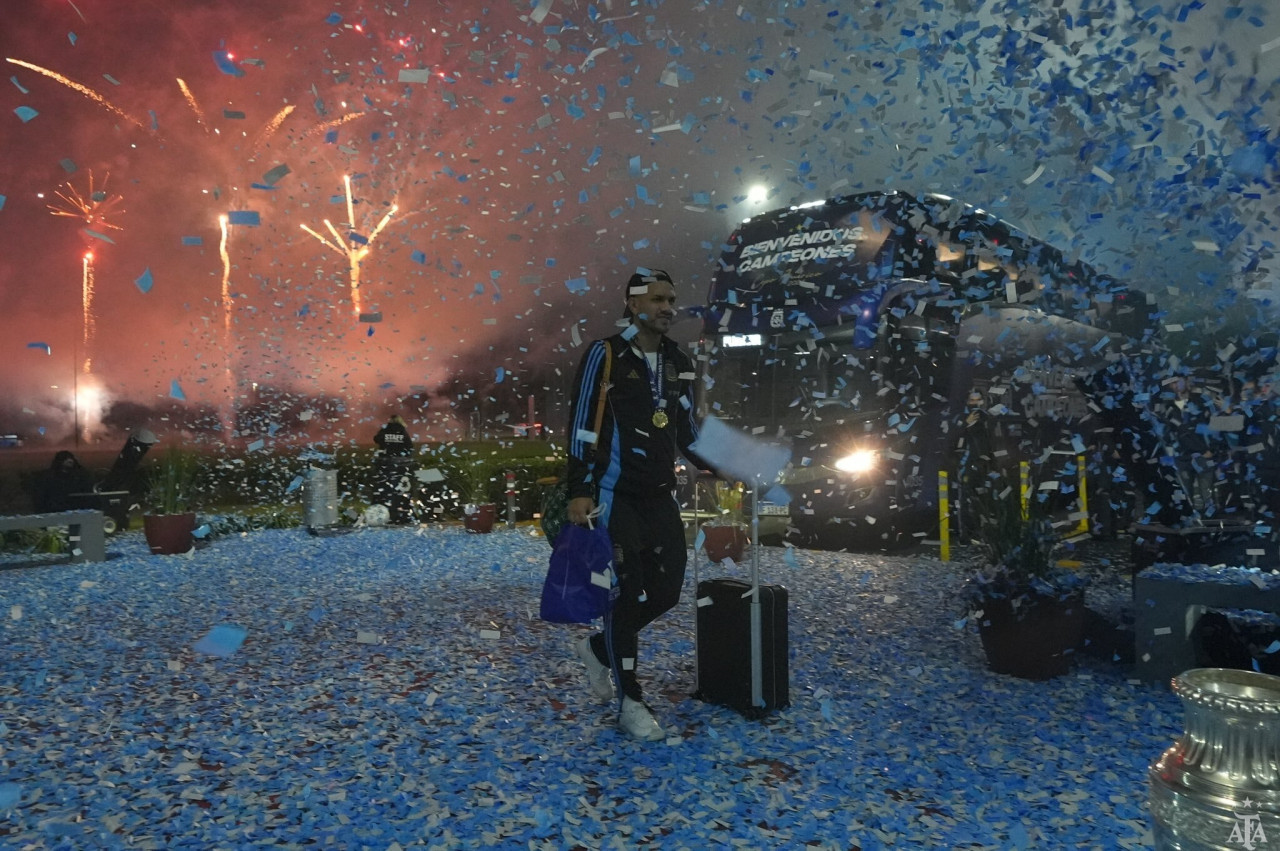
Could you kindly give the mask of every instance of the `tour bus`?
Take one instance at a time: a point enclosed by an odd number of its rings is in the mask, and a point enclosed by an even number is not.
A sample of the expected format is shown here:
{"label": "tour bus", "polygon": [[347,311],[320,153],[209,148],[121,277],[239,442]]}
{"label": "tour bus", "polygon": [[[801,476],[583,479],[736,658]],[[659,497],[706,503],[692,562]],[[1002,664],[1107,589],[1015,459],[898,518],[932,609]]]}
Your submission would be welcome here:
{"label": "tour bus", "polygon": [[837,547],[908,541],[937,529],[938,472],[954,469],[960,421],[976,407],[999,424],[1002,454],[1030,456],[1059,451],[1071,461],[1089,445],[1096,424],[1076,379],[1131,353],[1154,334],[1154,314],[1148,298],[982,210],[938,194],[914,195],[890,191],[857,194],[768,212],[749,218],[729,237],[711,281],[698,348],[700,412],[792,450],[781,493],[762,505],[766,533],[786,527],[798,543]]}

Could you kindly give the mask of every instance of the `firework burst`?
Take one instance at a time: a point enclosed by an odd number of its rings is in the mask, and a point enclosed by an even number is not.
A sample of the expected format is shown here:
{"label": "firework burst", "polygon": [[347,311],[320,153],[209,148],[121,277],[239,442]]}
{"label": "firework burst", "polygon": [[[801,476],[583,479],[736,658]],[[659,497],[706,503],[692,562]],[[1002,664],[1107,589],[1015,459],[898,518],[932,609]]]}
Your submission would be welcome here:
{"label": "firework burst", "polygon": [[319,123],[310,128],[302,134],[302,138],[307,138],[327,131],[338,127],[368,114],[367,112],[356,112],[352,113],[348,113],[340,117]]}
{"label": "firework burst", "polygon": [[103,180],[101,187],[96,187],[93,174],[89,171],[87,190],[83,195],[70,181],[54,192],[59,201],[47,205],[52,215],[79,219],[85,223],[86,227],[101,230],[123,231],[123,226],[110,222],[109,218],[126,212],[119,206],[123,201],[123,197],[117,194],[108,194],[107,187],[109,175]]}
{"label": "firework burst", "polygon": [[223,434],[228,441],[232,433],[234,417],[232,413],[235,393],[235,383],[232,365],[233,350],[231,337],[232,311],[233,307],[230,286],[231,262],[228,248],[229,242],[229,216],[225,214],[219,217],[221,236],[219,252],[223,267],[221,282],[221,302],[223,317],[223,334],[222,345],[225,359],[224,374],[226,389],[225,401],[222,408]]}
{"label": "firework burst", "polygon": [[[87,190],[83,193],[70,181],[54,193],[58,201],[47,205],[52,215],[78,219],[85,223],[84,233],[110,243],[111,239],[100,231],[122,231],[123,227],[109,221],[109,217],[125,212],[118,207],[123,201],[122,196],[108,194],[106,187],[109,174],[100,187],[96,187],[93,173],[88,172]],[[86,250],[82,258],[82,346],[85,354],[81,367],[83,374],[91,374],[93,364],[92,356],[96,323],[94,300],[95,287],[94,253]]]}
{"label": "firework burst", "polygon": [[145,124],[127,113],[90,88],[49,69],[37,65],[13,58],[5,58],[8,62],[32,70],[58,82],[84,95],[118,116],[144,130],[148,129]]}
{"label": "firework burst", "polygon": [[89,374],[92,369],[92,347],[95,328],[95,319],[93,310],[94,290],[94,283],[93,252],[87,252],[83,255],[82,286],[82,343],[85,353],[82,369],[85,374]]}
{"label": "firework burst", "polygon": [[335,226],[327,219],[323,222],[332,237],[332,241],[304,223],[300,228],[335,252],[344,255],[348,260],[353,311],[358,318],[361,312],[360,275],[362,261],[372,249],[373,243],[398,210],[394,204],[373,229],[366,239],[354,233],[355,224],[354,203],[351,191],[351,180],[349,175],[344,175],[348,223],[353,232],[349,233],[348,239],[344,240]]}
{"label": "firework burst", "polygon": [[251,153],[255,153],[277,132],[284,121],[294,109],[294,105],[287,105],[278,112],[259,132],[255,137],[250,148]]}
{"label": "firework burst", "polygon": [[182,78],[175,78],[186,102],[195,115],[198,123],[208,132],[208,124],[203,110],[186,83]]}

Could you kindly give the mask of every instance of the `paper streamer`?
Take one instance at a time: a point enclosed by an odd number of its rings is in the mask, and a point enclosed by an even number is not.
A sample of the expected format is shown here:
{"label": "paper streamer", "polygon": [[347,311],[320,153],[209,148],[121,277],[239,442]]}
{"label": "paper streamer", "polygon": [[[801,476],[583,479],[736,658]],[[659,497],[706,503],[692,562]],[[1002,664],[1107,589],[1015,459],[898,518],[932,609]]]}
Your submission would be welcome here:
{"label": "paper streamer", "polygon": [[232,655],[239,649],[247,635],[247,629],[231,624],[221,624],[214,627],[202,638],[194,644],[193,649],[200,653],[224,658]]}
{"label": "paper streamer", "polygon": [[790,450],[786,447],[773,444],[754,438],[714,417],[707,417],[702,423],[699,436],[691,448],[721,473],[732,475],[744,482],[774,483],[790,458]]}

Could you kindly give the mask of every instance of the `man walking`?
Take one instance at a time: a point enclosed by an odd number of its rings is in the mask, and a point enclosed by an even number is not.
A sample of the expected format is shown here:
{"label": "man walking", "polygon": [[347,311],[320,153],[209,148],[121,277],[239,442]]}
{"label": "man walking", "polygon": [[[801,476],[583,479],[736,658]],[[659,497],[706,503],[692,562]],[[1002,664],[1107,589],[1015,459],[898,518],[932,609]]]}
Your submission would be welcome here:
{"label": "man walking", "polygon": [[[693,365],[689,356],[666,335],[675,317],[675,286],[667,271],[642,269],[630,277],[626,291],[626,315],[632,323],[620,333],[592,343],[586,350],[575,376],[567,465],[569,522],[583,524],[598,510],[597,522],[606,523],[614,548],[614,567],[620,589],[604,631],[581,639],[574,649],[586,668],[593,693],[602,701],[614,697],[614,680],[623,696],[619,724],[626,734],[641,740],[660,740],[665,734],[645,703],[637,676],[638,632],[678,603],[687,563],[684,530],[674,495],[676,450],[702,469],[709,466],[688,448],[698,436],[693,409]],[[599,434],[591,433],[602,391],[606,395]]]}

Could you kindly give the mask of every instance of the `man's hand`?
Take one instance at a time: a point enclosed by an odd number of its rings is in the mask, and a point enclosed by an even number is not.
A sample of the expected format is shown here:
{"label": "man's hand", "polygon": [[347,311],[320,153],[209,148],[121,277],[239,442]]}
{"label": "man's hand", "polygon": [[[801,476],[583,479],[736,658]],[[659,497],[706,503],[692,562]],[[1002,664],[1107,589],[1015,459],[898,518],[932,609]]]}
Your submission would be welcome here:
{"label": "man's hand", "polygon": [[588,521],[588,516],[595,508],[594,500],[590,497],[578,497],[570,500],[567,507],[567,512],[568,520],[577,525],[587,525]]}

